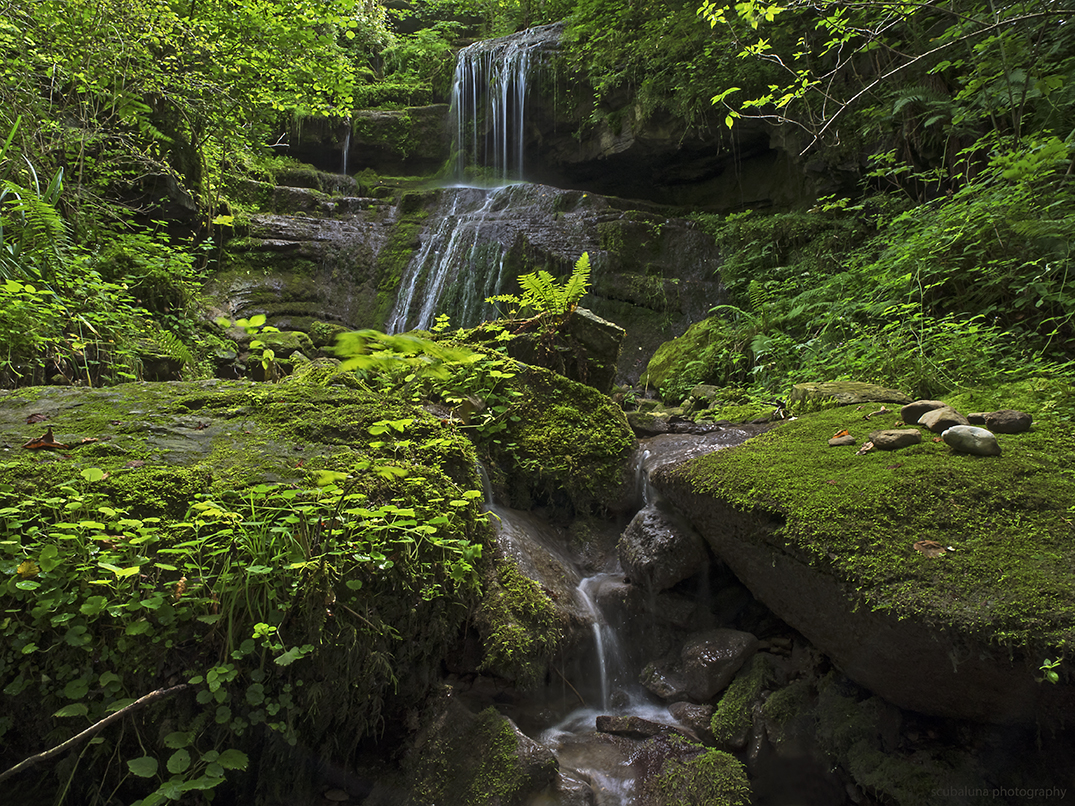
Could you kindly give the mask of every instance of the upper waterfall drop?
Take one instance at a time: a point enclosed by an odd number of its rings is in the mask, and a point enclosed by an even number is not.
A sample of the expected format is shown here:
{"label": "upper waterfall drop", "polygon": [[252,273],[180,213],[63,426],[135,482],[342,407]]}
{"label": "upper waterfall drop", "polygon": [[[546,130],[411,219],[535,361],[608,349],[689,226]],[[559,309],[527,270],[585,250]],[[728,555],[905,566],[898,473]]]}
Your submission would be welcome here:
{"label": "upper waterfall drop", "polygon": [[524,180],[525,108],[534,69],[542,63],[541,55],[558,43],[564,26],[558,23],[535,27],[511,36],[476,42],[461,50],[457,57],[451,96],[451,113],[455,122],[455,179],[461,182],[468,178],[468,172],[482,178],[505,183]]}

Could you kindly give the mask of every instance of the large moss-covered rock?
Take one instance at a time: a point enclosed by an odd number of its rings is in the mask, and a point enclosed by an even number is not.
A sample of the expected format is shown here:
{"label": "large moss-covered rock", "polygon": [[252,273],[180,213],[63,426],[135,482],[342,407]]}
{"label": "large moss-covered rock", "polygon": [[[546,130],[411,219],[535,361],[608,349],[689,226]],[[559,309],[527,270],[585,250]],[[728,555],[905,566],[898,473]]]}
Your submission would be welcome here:
{"label": "large moss-covered rock", "polygon": [[635,801],[640,806],[676,806],[687,803],[703,806],[746,806],[751,803],[751,790],[744,766],[733,756],[720,750],[704,748],[673,736],[652,739],[636,755],[636,764],[643,767],[638,795]]}
{"label": "large moss-covered rock", "polygon": [[[414,406],[362,389],[329,383],[335,376],[312,369],[301,379],[274,385],[216,381],[124,385],[101,389],[39,387],[0,392],[0,501],[4,514],[0,559],[0,604],[9,616],[0,625],[0,706],[15,718],[1,722],[3,768],[81,730],[75,719],[58,722],[50,715],[69,705],[98,720],[121,702],[189,680],[196,682],[153,710],[137,745],[116,734],[78,758],[88,777],[116,788],[114,758],[160,757],[161,768],[177,746],[164,741],[174,731],[191,731],[209,746],[246,749],[262,791],[300,792],[310,776],[298,773],[285,737],[336,763],[345,763],[361,738],[381,729],[389,712],[420,700],[433,684],[474,600],[483,559],[491,557],[491,536],[480,510],[481,488],[474,449],[458,429]],[[154,785],[139,777],[121,784],[124,800],[143,798]],[[53,779],[22,776],[9,794],[21,803],[35,780],[47,789]],[[376,439],[370,434],[387,420],[401,427]],[[258,738],[264,722],[273,724],[263,744]]]}
{"label": "large moss-covered rock", "polygon": [[[1063,421],[1042,422],[1033,433],[1000,436],[1005,454],[984,459],[954,453],[945,444],[928,441],[902,451],[894,463],[891,454],[871,453],[864,456],[826,446],[830,434],[861,421],[861,415],[845,407],[802,417],[742,444],[655,474],[659,490],[687,513],[713,549],[762,602],[827,654],[848,676],[897,705],[927,713],[989,721],[1073,719],[1075,700],[1071,686],[1039,684],[1039,661],[1075,638],[1075,605],[1068,512],[1075,502],[1070,476],[1075,437]],[[928,557],[914,546],[925,539],[951,550]]]}
{"label": "large moss-covered rock", "polygon": [[521,806],[533,795],[553,782],[557,775],[558,764],[552,752],[526,736],[509,720],[490,707],[477,714],[471,712],[448,692],[427,711],[427,722],[421,731],[404,765],[406,779],[403,793],[396,787],[376,789],[366,802],[367,806],[422,806],[435,803],[444,806]]}
{"label": "large moss-covered rock", "polygon": [[727,351],[725,343],[731,329],[721,317],[708,317],[691,325],[683,335],[661,344],[653,354],[640,380],[641,384],[662,392],[670,403],[679,403],[675,398],[687,393],[699,384],[706,383],[724,384],[726,380],[725,358]]}
{"label": "large moss-covered rock", "polygon": [[621,409],[607,397],[591,387],[570,380],[541,367],[523,367],[512,383],[519,395],[513,405],[503,438],[489,447],[492,457],[511,481],[509,495],[513,506],[526,509],[535,501],[579,511],[621,509],[629,493],[628,463],[637,443]]}

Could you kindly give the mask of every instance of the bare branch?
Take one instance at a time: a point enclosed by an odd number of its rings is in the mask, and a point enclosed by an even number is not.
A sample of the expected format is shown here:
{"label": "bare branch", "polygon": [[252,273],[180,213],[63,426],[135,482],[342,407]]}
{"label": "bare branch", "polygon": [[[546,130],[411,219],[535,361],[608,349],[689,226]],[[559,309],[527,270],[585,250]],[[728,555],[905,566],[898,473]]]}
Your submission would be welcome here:
{"label": "bare branch", "polygon": [[50,749],[26,759],[0,774],[0,783],[32,766],[57,756],[71,749],[125,716],[152,703],[172,696],[189,688],[189,684],[184,683],[165,689],[159,689],[148,694],[99,721],[77,735]]}

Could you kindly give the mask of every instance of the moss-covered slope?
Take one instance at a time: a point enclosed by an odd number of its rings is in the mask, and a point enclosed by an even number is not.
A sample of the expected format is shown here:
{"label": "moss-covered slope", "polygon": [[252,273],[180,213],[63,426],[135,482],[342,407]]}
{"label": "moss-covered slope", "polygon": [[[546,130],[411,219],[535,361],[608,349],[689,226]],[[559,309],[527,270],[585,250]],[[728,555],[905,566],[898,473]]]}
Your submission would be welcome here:
{"label": "moss-covered slope", "polygon": [[[1026,684],[1010,694],[1011,716],[1034,709],[1018,699],[1070,694],[1065,686],[1035,688],[1034,677],[1043,658],[1066,654],[1075,636],[1075,461],[1075,434],[1066,422],[1045,416],[1029,433],[997,436],[1004,453],[997,458],[957,454],[927,433],[921,444],[897,451],[858,454],[856,447],[830,447],[826,440],[845,428],[863,444],[871,431],[891,426],[899,412],[863,419],[868,410],[846,407],[809,415],[782,425],[734,449],[713,453],[679,467],[662,481],[673,500],[689,509],[705,535],[757,595],[867,686],[908,707],[957,715],[964,699],[992,691],[965,714],[984,719],[1014,678]],[[968,691],[915,692],[913,680],[899,681],[901,648],[907,663],[919,652],[950,658],[948,673]],[[927,556],[920,541],[932,541],[944,550],[939,556]]]}

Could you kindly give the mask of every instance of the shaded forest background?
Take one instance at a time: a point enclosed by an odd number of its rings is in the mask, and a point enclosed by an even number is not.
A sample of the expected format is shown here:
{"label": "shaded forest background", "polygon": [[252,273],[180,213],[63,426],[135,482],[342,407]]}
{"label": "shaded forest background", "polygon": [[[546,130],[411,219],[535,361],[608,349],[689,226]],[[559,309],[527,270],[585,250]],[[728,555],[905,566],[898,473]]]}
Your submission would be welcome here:
{"label": "shaded forest background", "polygon": [[242,221],[244,210],[230,190],[244,177],[270,178],[288,165],[283,146],[296,126],[313,117],[347,118],[356,108],[392,109],[447,100],[456,49],[467,42],[559,19],[568,23],[558,72],[592,89],[592,119],[616,115],[604,101],[627,93],[640,119],[670,115],[692,128],[734,126],[751,117],[779,127],[805,164],[841,165],[859,179],[859,190],[797,209],[694,215],[723,247],[728,302],[705,327],[704,350],[654,385],[670,401],[702,380],[772,397],[793,381],[850,377],[897,385],[923,396],[1040,373],[1069,374],[1075,297],[1071,274],[1075,69],[1070,9],[1058,2],[865,5],[851,2],[746,3],[727,9],[690,2],[418,2],[391,9],[369,0],[233,0],[216,3],[157,0],[8,0],[0,10],[0,281],[0,371],[7,386],[51,381],[102,384],[140,377],[140,356],[153,349],[179,358],[190,378],[209,372],[205,357],[219,346],[220,333],[199,314],[199,287],[212,270],[221,243]]}

